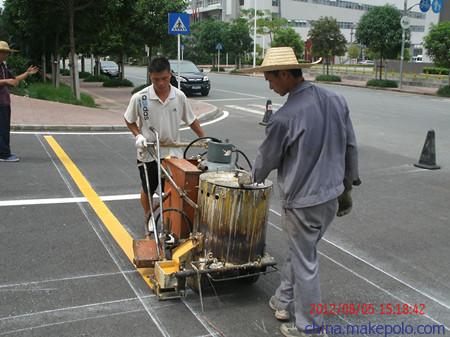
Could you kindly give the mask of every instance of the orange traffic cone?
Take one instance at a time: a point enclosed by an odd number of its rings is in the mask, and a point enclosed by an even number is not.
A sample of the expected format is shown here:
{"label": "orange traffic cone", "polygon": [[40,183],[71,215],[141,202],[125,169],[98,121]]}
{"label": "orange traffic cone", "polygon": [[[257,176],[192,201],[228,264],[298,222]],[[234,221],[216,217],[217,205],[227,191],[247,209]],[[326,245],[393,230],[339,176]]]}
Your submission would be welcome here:
{"label": "orange traffic cone", "polygon": [[424,144],[420,158],[418,163],[413,165],[420,168],[429,169],[440,169],[440,166],[436,164],[436,160],[435,137],[435,130],[429,130]]}

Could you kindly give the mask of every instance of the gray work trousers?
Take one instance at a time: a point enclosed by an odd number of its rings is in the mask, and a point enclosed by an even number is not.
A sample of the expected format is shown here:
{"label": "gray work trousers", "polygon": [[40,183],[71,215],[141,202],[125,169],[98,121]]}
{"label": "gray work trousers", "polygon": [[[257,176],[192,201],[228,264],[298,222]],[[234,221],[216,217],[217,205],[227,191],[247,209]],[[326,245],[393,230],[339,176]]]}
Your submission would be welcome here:
{"label": "gray work trousers", "polygon": [[278,308],[288,310],[293,306],[295,313],[295,321],[297,328],[301,331],[312,328],[313,325],[320,327],[323,323],[323,319],[322,315],[310,315],[311,304],[316,303],[321,303],[321,296],[319,274],[319,263],[317,251],[317,244],[334,218],[336,214],[338,203],[336,198],[323,204],[305,208],[289,209],[285,209],[285,227],[288,237],[288,243],[289,249],[285,264],[281,272],[281,284],[277,289],[275,295],[278,301]]}

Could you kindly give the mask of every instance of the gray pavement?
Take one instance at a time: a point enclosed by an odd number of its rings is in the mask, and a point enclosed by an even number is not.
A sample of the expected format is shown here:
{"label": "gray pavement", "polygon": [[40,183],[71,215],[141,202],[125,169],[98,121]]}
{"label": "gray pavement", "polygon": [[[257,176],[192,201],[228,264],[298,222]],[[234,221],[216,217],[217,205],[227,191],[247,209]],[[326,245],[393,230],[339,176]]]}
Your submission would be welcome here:
{"label": "gray pavement", "polygon": [[[279,282],[279,273],[264,275],[253,286],[237,283],[225,284],[205,293],[203,313],[198,295],[190,291],[184,300],[158,302],[86,201],[71,176],[57,157],[42,134],[14,132],[12,136],[13,149],[22,159],[20,163],[0,165],[1,186],[0,201],[0,336],[172,336],[176,337],[219,336],[235,337],[280,336],[279,325],[266,303]],[[408,324],[415,327],[421,324],[443,324],[450,333],[450,261],[450,212],[446,201],[450,199],[450,157],[447,150],[450,144],[450,100],[426,96],[349,87],[324,85],[343,94],[348,101],[359,144],[362,185],[354,190],[354,209],[350,215],[333,222],[319,246],[321,280],[324,304],[374,304],[376,311],[373,315],[330,315],[325,318],[327,324]],[[93,188],[132,237],[140,237],[142,233],[142,212],[137,198],[139,186],[133,141],[127,132],[93,133],[52,134]],[[258,146],[265,135],[260,124],[266,99],[271,98],[276,109],[285,100],[269,91],[263,78],[210,74],[212,89],[209,97],[195,97],[191,100],[215,105],[223,114],[203,124],[207,134],[223,139],[227,138],[253,160]],[[281,264],[286,254],[286,239],[282,223],[278,191],[274,189],[267,232],[267,249]],[[435,128],[437,137],[437,158],[443,169],[436,171],[421,170],[412,166],[419,156],[428,128]],[[381,305],[405,305],[424,304],[424,314],[381,314]],[[194,137],[191,131],[182,131],[182,138],[188,140]],[[391,334],[391,336],[407,336],[411,334]],[[272,172],[271,179],[276,181],[276,175]]]}
{"label": "gray pavement", "polygon": [[[92,108],[42,100],[19,96],[11,95],[12,101],[12,130],[83,130],[88,131],[98,130],[109,131],[126,130],[123,119],[123,115],[130,99],[132,88],[127,87],[123,88],[104,88],[101,83],[86,83],[81,80],[80,87],[82,91],[91,95],[99,108]],[[199,120],[204,120],[210,118],[215,115],[217,111],[216,107],[208,103],[190,100],[190,103],[195,114]]]}

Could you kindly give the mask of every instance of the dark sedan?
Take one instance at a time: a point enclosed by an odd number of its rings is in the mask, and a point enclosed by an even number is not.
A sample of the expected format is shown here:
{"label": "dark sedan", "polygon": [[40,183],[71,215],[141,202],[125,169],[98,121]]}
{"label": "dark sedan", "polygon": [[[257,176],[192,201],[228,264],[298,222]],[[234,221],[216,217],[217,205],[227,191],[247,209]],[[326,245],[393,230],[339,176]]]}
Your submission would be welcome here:
{"label": "dark sedan", "polygon": [[[199,93],[203,96],[208,96],[210,89],[210,82],[208,78],[202,71],[197,68],[195,64],[190,61],[184,60],[180,62],[180,88],[186,95],[190,95],[195,93]],[[177,79],[178,73],[178,60],[170,60],[171,69],[173,74],[171,80],[171,84],[176,87],[178,87],[178,83]]]}

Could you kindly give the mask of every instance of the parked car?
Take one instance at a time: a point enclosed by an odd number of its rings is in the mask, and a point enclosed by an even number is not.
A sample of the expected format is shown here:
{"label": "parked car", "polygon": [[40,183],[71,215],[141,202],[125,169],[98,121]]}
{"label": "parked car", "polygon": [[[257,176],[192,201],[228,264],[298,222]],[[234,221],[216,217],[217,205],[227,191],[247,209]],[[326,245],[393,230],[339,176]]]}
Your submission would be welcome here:
{"label": "parked car", "polygon": [[373,65],[376,63],[372,60],[363,60],[365,61],[360,61],[359,64],[368,65]]}
{"label": "parked car", "polygon": [[113,61],[105,60],[100,60],[100,72],[105,75],[112,77],[116,77],[119,76],[119,68],[117,63]]}
{"label": "parked car", "polygon": [[422,63],[423,61],[423,56],[421,55],[417,55],[412,57],[412,61],[416,63]]}
{"label": "parked car", "polygon": [[[199,93],[203,96],[208,96],[210,89],[210,82],[207,76],[203,72],[203,70],[199,70],[195,64],[190,61],[184,60],[180,62],[180,88],[186,95],[190,95],[195,93]],[[169,60],[171,67],[172,72],[171,83],[173,86],[178,87],[178,83],[177,79],[178,73],[178,60]]]}

